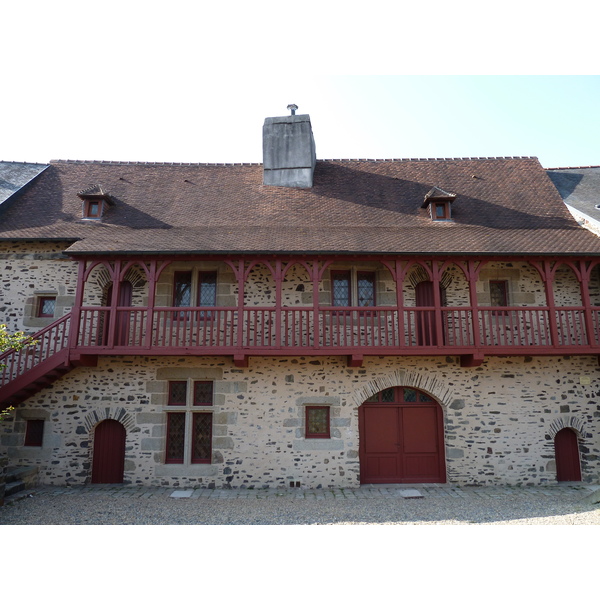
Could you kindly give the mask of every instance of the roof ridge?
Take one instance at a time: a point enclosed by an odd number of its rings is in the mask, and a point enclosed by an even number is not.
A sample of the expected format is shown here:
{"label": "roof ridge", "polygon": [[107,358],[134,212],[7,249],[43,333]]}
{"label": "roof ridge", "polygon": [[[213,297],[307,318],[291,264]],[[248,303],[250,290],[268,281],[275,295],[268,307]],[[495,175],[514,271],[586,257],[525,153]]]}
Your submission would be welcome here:
{"label": "roof ridge", "polygon": [[335,161],[344,162],[407,162],[426,161],[430,162],[435,161],[468,161],[491,160],[512,160],[533,159],[538,160],[538,157],[534,156],[505,156],[495,157],[492,156],[488,157],[456,157],[416,158],[391,158],[379,159],[358,158],[350,159],[346,158],[330,159],[318,159],[317,162]]}
{"label": "roof ridge", "polygon": [[596,168],[600,168],[600,165],[587,165],[589,166],[584,166],[564,167],[560,167],[546,168],[547,172],[549,170],[564,170],[583,169]]}
{"label": "roof ridge", "polygon": [[140,161],[119,161],[97,160],[58,159],[52,159],[49,164],[91,164],[114,165],[140,165],[173,166],[199,166],[255,166],[262,165],[262,163],[246,163],[242,162],[222,163],[204,163],[182,162],[176,162]]}
{"label": "roof ridge", "polygon": [[[217,162],[213,163],[205,162],[180,162],[158,161],[120,161],[98,160],[56,159],[52,159],[49,164],[87,164],[110,165],[141,165],[164,166],[187,166],[192,167],[215,166],[262,166],[262,162]],[[337,158],[317,159],[317,162],[412,162],[425,161],[429,162],[442,161],[472,161],[495,160],[514,160],[533,159],[537,160],[536,156],[502,156],[498,157],[491,156],[487,157],[445,157],[428,158],[424,157],[418,158]]]}
{"label": "roof ridge", "polygon": [[0,164],[18,164],[22,165],[39,166],[49,166],[49,163],[39,163],[35,162],[19,161],[14,161],[0,160]]}

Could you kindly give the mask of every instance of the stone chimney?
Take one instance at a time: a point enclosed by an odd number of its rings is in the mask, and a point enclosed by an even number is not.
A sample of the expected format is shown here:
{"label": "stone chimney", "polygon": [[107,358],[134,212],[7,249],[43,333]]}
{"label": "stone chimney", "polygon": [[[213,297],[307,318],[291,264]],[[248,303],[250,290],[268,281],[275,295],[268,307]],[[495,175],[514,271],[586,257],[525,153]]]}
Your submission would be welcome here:
{"label": "stone chimney", "polygon": [[315,144],[309,115],[295,115],[296,105],[287,106],[292,112],[291,116],[266,118],[263,127],[263,185],[299,188],[310,188],[313,184],[313,177],[316,160]]}

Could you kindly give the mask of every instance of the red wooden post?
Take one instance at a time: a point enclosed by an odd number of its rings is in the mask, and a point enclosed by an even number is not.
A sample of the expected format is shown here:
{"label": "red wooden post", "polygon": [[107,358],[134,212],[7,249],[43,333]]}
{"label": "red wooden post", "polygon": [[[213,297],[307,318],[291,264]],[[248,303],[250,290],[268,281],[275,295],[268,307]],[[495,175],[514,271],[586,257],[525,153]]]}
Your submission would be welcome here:
{"label": "red wooden post", "polygon": [[443,328],[440,287],[441,276],[439,268],[439,262],[435,260],[432,260],[432,269],[433,289],[434,303],[435,331],[437,332],[435,336],[435,346],[440,347],[444,346],[445,334]]}
{"label": "red wooden post", "polygon": [[319,272],[319,263],[318,259],[314,259],[312,265],[312,273],[311,275],[313,291],[313,348],[320,348],[321,331],[321,327],[319,309],[319,285],[320,281]]}
{"label": "red wooden post", "polygon": [[591,308],[591,302],[589,292],[589,286],[592,264],[586,265],[585,260],[580,260],[580,269],[581,279],[580,283],[581,289],[581,295],[584,308],[584,316],[586,327],[586,332],[587,344],[591,346],[593,345],[595,341],[593,320]]}
{"label": "red wooden post", "polygon": [[281,348],[281,337],[282,315],[282,263],[281,258],[277,258],[275,266],[275,281],[276,289],[275,306],[276,304],[275,313],[275,325],[276,329],[275,334],[275,344],[276,348]]}
{"label": "red wooden post", "polygon": [[152,338],[154,327],[154,309],[155,303],[157,262],[154,258],[150,264],[150,268],[148,280],[148,300],[146,316],[145,348],[151,348],[152,344]]}
{"label": "red wooden post", "polygon": [[71,313],[71,319],[69,331],[69,347],[73,349],[77,348],[80,326],[80,318],[85,284],[84,279],[86,260],[84,259],[79,259],[78,272],[78,279],[74,306],[73,307]]}
{"label": "red wooden post", "polygon": [[544,284],[549,316],[549,323],[551,339],[551,346],[558,348],[559,346],[559,337],[557,323],[557,312],[555,306],[553,287],[553,278],[552,269],[549,260],[545,259],[543,262]]}
{"label": "red wooden post", "polygon": [[117,309],[119,294],[119,287],[121,276],[121,260],[117,259],[114,264],[113,268],[112,289],[110,311],[110,319],[108,337],[108,347],[114,347],[114,343],[117,317]]}
{"label": "red wooden post", "polygon": [[400,260],[396,259],[395,262],[395,276],[394,276],[396,287],[396,319],[398,335],[398,345],[402,347],[405,345],[405,315],[403,299],[404,299],[404,277],[405,273]]}
{"label": "red wooden post", "polygon": [[245,274],[245,263],[244,259],[239,259],[237,272],[238,288],[238,319],[237,338],[236,347],[241,354],[244,343],[245,324],[244,319],[244,292],[246,275]]}

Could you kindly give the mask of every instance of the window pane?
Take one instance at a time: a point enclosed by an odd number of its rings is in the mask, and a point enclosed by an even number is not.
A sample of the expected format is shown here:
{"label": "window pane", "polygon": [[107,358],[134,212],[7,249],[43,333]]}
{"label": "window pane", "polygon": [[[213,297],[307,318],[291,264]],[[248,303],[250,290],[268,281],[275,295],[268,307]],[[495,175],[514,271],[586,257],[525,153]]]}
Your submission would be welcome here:
{"label": "window pane", "polygon": [[329,426],[329,407],[306,407],[306,437],[330,437]]}
{"label": "window pane", "polygon": [[53,317],[55,312],[56,298],[54,297],[40,297],[39,302],[39,307],[38,316],[47,317]]}
{"label": "window pane", "polygon": [[388,388],[384,390],[383,390],[381,394],[381,401],[385,403],[391,403],[395,401],[395,392],[394,388]]}
{"label": "window pane", "polygon": [[201,306],[216,306],[216,296],[217,276],[217,272],[199,272],[199,287],[198,294],[199,298],[198,303]]}
{"label": "window pane", "polygon": [[404,389],[404,401],[407,402],[416,402],[417,398],[416,395],[416,391],[417,390],[405,388],[407,389]]}
{"label": "window pane", "polygon": [[193,403],[195,406],[204,405],[213,405],[213,381],[195,381],[194,384],[194,394]]}
{"label": "window pane", "polygon": [[211,461],[212,429],[212,413],[194,413],[193,420],[192,463],[203,463]]}
{"label": "window pane", "polygon": [[507,281],[490,281],[490,288],[491,306],[508,306],[507,297]]}
{"label": "window pane", "polygon": [[358,272],[357,277],[358,301],[358,306],[362,307],[375,306],[375,273],[371,272]]}
{"label": "window pane", "polygon": [[43,438],[44,424],[44,420],[26,420],[26,432],[24,446],[42,446]]}
{"label": "window pane", "polygon": [[428,402],[433,402],[433,399],[425,394],[421,392],[420,391],[418,395],[419,397],[419,402],[425,403]]}
{"label": "window pane", "polygon": [[174,290],[173,305],[176,306],[187,307],[191,305],[191,272],[176,272],[174,276]]}
{"label": "window pane", "polygon": [[186,406],[187,386],[187,381],[170,381],[169,384],[169,390],[168,405],[173,406]]}
{"label": "window pane", "polygon": [[350,306],[350,271],[338,271],[336,272],[332,272],[332,306]]}
{"label": "window pane", "polygon": [[185,422],[185,413],[167,413],[167,432],[166,455],[166,463],[183,463],[184,457]]}
{"label": "window pane", "polygon": [[373,403],[377,403],[379,400],[379,394],[375,394],[366,400],[365,402]]}

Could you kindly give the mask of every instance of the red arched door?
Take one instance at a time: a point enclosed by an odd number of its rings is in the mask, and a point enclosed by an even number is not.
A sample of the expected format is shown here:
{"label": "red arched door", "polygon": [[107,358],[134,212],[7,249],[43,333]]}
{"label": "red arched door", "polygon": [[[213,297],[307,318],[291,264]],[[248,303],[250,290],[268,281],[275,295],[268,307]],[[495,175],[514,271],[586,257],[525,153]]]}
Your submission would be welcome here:
{"label": "red arched door", "polygon": [[581,477],[580,460],[577,435],[575,431],[569,428],[562,428],[556,435],[554,440],[557,477],[557,481],[581,481]]}
{"label": "red arched door", "polygon": [[92,483],[123,483],[126,431],[124,426],[116,420],[108,419],[99,423],[96,427],[94,437],[93,459],[92,468]]}
{"label": "red arched door", "polygon": [[443,425],[443,415],[440,405],[430,396],[412,388],[388,388],[368,399],[359,409],[360,451],[360,473],[361,483],[444,483],[446,479]]}

